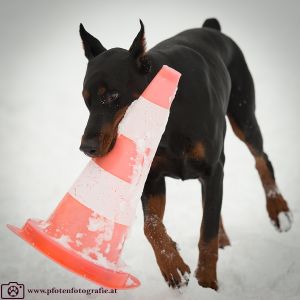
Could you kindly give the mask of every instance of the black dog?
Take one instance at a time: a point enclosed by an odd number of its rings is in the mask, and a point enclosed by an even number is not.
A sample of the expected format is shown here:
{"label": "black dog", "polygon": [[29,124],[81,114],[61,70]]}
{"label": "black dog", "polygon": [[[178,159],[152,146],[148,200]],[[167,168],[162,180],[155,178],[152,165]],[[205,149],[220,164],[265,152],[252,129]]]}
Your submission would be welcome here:
{"label": "black dog", "polygon": [[[235,133],[248,147],[254,157],[266,196],[267,208],[271,220],[280,232],[289,229],[291,222],[291,215],[287,204],[277,187],[272,166],[263,149],[263,139],[255,115],[255,98],[253,81],[242,53],[238,46],[228,37],[221,33],[219,22],[215,19],[207,19],[201,28],[188,30],[162,42],[146,52],[145,47],[144,27],[141,21],[141,28],[129,50],[118,48],[106,50],[98,40],[91,35],[80,24],[80,32],[86,57],[89,61],[84,82],[83,95],[90,114],[82,140],[80,149],[87,155],[92,157],[105,155],[113,148],[116,137],[118,125],[128,107],[143,91],[162,66],[166,64],[182,73],[177,94],[172,105],[168,122],[154,159],[143,191],[142,200],[144,215],[144,232],[152,246],[160,269],[169,286],[178,287],[188,282],[189,267],[185,264],[176,247],[176,243],[169,237],[163,223],[165,203],[165,176],[182,179],[198,179],[202,184],[203,215],[199,245],[200,252],[198,265],[195,275],[201,286],[217,289],[216,265],[218,257],[218,247],[224,247],[230,243],[223,227],[220,213],[222,200],[223,170],[225,158],[224,151],[224,140],[226,129],[225,115],[227,115]],[[283,221],[290,225],[283,228]]]}

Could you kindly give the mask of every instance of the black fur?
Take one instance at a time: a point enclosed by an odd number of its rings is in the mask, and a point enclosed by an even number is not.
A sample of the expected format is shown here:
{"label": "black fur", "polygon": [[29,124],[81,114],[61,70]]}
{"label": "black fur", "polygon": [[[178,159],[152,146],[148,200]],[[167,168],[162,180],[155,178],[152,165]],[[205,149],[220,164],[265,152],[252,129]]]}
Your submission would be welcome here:
{"label": "black fur", "polygon": [[[234,121],[245,137],[246,142],[251,146],[256,155],[263,155],[262,137],[255,116],[255,103],[254,84],[243,55],[241,51],[234,41],[220,31],[221,27],[217,19],[207,19],[201,28],[187,30],[161,42],[147,52],[145,47],[144,27],[142,21],[140,31],[136,37],[129,51],[118,48],[107,50],[81,26],[80,32],[89,62],[83,88],[88,91],[89,99],[85,99],[89,104],[90,117],[82,141],[82,146],[86,145],[101,133],[106,124],[110,123],[118,110],[127,106],[139,96],[163,65],[167,65],[179,71],[182,75],[176,96],[172,105],[168,122],[164,133],[161,139],[154,161],[147,179],[142,198],[143,206],[146,216],[148,197],[165,193],[165,177],[167,176],[184,180],[196,178],[200,180],[203,186],[203,200],[204,206],[202,239],[207,242],[217,237],[222,199],[223,169],[225,160],[224,149],[224,140],[226,129],[226,114]],[[105,100],[100,102],[98,95],[99,86],[104,86],[108,93],[117,90],[120,96],[112,104]],[[102,147],[100,138],[96,140],[92,147],[83,148],[85,153],[91,156],[98,156]],[[191,155],[193,148],[197,143],[201,143],[205,150],[205,155],[199,158]],[[272,165],[268,160],[268,166],[273,175]]]}

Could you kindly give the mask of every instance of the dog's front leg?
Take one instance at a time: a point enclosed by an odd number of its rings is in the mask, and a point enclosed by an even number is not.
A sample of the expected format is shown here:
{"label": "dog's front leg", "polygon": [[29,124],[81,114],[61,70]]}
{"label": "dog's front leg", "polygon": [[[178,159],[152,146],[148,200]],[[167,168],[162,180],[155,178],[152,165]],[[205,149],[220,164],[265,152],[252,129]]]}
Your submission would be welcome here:
{"label": "dog's front leg", "polygon": [[198,246],[199,248],[199,257],[198,266],[195,275],[200,285],[204,287],[208,287],[216,290],[218,289],[216,267],[218,256],[218,238],[220,214],[221,209],[223,185],[223,164],[220,160],[212,169],[210,174],[204,178],[201,178],[202,186],[203,208],[203,216],[201,226],[200,238]]}
{"label": "dog's front leg", "polygon": [[184,285],[187,285],[190,272],[189,267],[184,262],[177,250],[176,244],[169,236],[163,223],[163,218],[166,198],[165,181],[164,177],[159,177],[155,176],[150,172],[145,185],[142,197],[142,201],[144,214],[144,233],[151,244],[155,254],[158,265],[164,278],[168,285],[174,288],[178,288]]}

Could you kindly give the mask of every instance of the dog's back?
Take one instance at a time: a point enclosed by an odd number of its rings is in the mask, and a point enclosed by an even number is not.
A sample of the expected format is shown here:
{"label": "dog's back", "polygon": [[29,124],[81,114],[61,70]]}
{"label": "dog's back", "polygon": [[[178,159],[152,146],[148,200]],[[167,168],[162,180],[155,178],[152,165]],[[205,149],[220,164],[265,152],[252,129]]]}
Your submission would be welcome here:
{"label": "dog's back", "polygon": [[176,156],[187,151],[188,143],[185,141],[192,140],[207,140],[211,146],[211,151],[207,151],[211,157],[207,157],[208,161],[213,161],[219,154],[223,146],[222,142],[224,137],[225,123],[225,116],[227,112],[230,96],[231,86],[234,75],[230,73],[230,67],[238,52],[240,51],[235,43],[229,38],[220,32],[220,28],[219,23],[215,20],[209,20],[204,23],[205,27],[201,28],[186,30],[158,44],[147,52],[152,59],[154,68],[158,70],[163,64],[167,64],[182,73],[182,77],[180,82],[178,91],[172,107],[170,116],[165,132],[159,147],[165,147]]}
{"label": "dog's back", "polygon": [[[202,81],[208,78],[211,82],[210,86],[217,88],[220,83],[224,89],[222,82],[215,82],[223,76],[223,80],[227,79],[228,72],[230,81],[229,87],[231,90],[231,85],[240,87],[240,83],[245,81],[243,77],[247,77],[249,72],[247,65],[241,50],[233,40],[221,32],[221,27],[219,23],[216,19],[207,19],[204,23],[202,28],[197,28],[184,31],[158,44],[154,48],[150,49],[148,53],[155,56],[162,56],[162,60],[166,61],[183,73],[183,79],[191,73],[195,77],[200,75]],[[227,93],[229,89],[225,89]],[[218,95],[220,91],[216,91]],[[228,82],[223,83],[228,85]],[[157,58],[154,60],[157,62]]]}

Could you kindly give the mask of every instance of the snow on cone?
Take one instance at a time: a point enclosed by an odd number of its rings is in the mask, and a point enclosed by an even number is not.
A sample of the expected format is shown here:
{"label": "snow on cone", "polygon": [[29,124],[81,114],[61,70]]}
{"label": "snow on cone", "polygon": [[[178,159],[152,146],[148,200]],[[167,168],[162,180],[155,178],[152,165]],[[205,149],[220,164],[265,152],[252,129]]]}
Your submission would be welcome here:
{"label": "snow on cone", "polygon": [[141,284],[137,278],[123,270],[124,266],[120,260],[123,245],[135,216],[136,206],[141,196],[150,167],[168,119],[170,106],[175,96],[179,79],[181,74],[167,66],[163,66],[140,97],[131,104],[119,125],[118,136],[114,148],[104,157],[92,159],[59,204],[47,221],[29,219],[21,229],[11,225],[7,225],[9,229],[43,253],[66,268],[96,283],[107,287],[119,289],[127,289],[136,287]]}

